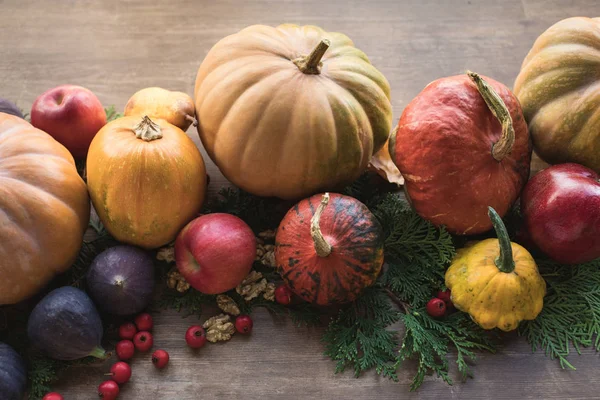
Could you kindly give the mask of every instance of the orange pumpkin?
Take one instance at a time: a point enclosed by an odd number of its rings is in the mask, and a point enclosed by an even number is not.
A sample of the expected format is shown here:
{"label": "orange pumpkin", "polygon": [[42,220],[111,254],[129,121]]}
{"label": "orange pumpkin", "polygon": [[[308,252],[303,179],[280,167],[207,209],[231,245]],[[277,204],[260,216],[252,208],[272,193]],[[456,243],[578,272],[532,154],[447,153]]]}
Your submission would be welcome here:
{"label": "orange pumpkin", "polygon": [[110,234],[119,241],[149,249],[158,247],[174,240],[178,232],[198,214],[205,196],[206,186],[206,173],[202,156],[193,141],[179,128],[161,119],[152,120],[146,116],[142,117],[129,116],[114,120],[100,130],[90,145],[87,161],[87,180],[91,199],[100,219]]}
{"label": "orange pumpkin", "polygon": [[90,204],[85,184],[77,172],[73,158],[68,150],[49,135],[20,118],[0,112],[0,305],[16,303],[35,294],[56,274],[66,271],[76,258],[89,220]]}
{"label": "orange pumpkin", "polygon": [[319,27],[284,24],[277,27],[255,25],[222,39],[209,51],[198,72],[195,87],[195,97],[199,135],[208,154],[226,177],[237,186],[256,195],[295,199],[317,192],[337,188],[356,179],[366,168],[371,158],[388,139],[392,121],[389,83],[345,34],[324,31]]}

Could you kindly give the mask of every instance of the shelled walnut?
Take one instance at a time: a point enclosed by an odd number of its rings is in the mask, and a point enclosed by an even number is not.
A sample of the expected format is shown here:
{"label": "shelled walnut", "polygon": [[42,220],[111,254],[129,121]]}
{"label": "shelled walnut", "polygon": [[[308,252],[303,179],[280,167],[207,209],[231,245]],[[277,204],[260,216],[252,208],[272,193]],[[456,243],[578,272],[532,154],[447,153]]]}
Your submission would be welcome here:
{"label": "shelled walnut", "polygon": [[230,340],[235,331],[234,325],[231,321],[231,317],[226,314],[221,314],[210,318],[204,322],[203,327],[206,331],[206,337],[209,342],[214,343],[221,341],[226,341]]}

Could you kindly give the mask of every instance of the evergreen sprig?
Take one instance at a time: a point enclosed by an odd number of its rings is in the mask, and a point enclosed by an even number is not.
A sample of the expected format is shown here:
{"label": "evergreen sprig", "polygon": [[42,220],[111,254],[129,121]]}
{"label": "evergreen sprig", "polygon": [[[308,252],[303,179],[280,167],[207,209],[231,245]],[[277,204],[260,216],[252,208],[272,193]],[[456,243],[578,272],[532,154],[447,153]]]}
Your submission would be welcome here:
{"label": "evergreen sprig", "polygon": [[540,259],[537,264],[547,284],[547,293],[544,299],[544,306],[541,312],[535,320],[522,323],[519,328],[519,334],[525,337],[531,345],[533,351],[542,350],[552,359],[558,359],[561,368],[576,369],[568,359],[571,345],[579,355],[583,347],[593,346],[596,350],[600,352],[600,259],[584,264],[574,266],[568,265],[562,265],[547,259]]}
{"label": "evergreen sprig", "polygon": [[380,286],[366,289],[363,295],[347,308],[340,311],[337,317],[331,322],[322,338],[325,348],[324,354],[336,362],[336,373],[342,372],[348,368],[353,369],[356,377],[360,376],[364,371],[374,368],[378,374],[397,381],[398,352],[398,334],[387,327],[400,320],[401,316],[400,312],[393,308],[385,291]]}

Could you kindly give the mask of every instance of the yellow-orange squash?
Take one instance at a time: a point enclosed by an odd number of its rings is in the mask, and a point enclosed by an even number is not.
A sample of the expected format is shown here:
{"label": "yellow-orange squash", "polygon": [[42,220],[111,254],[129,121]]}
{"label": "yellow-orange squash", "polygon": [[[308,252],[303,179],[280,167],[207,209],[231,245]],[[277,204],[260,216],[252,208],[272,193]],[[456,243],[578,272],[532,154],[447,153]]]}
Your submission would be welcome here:
{"label": "yellow-orange squash", "polygon": [[179,128],[163,120],[129,116],[114,120],[100,130],[90,145],[87,161],[87,175],[88,187],[93,204],[102,222],[110,234],[122,242],[150,249],[158,247],[174,240],[180,229],[198,214],[204,199],[206,188],[206,173],[202,156],[193,141]]}
{"label": "yellow-orange squash", "polygon": [[552,164],[571,162],[580,163],[600,173],[600,18],[573,17],[563,20],[555,24],[543,33],[536,41],[524,61],[515,83],[514,91],[522,106],[524,115],[528,123],[536,153],[544,160]]}
{"label": "yellow-orange squash", "polygon": [[177,91],[171,91],[158,87],[150,87],[139,90],[128,101],[124,110],[124,116],[147,116],[151,118],[163,119],[185,131],[187,130],[192,123],[196,125],[194,101],[185,93]]}
{"label": "yellow-orange squash", "polygon": [[20,118],[0,112],[0,305],[16,303],[33,295],[39,290],[55,275],[68,269],[77,256],[89,220],[90,204],[85,184],[77,172],[74,161],[68,150],[49,135]]}
{"label": "yellow-orange squash", "polygon": [[530,253],[520,245],[511,242],[505,227],[498,213],[490,207],[489,214],[499,239],[488,239],[470,244],[458,251],[445,275],[445,284],[451,291],[451,300],[456,308],[469,314],[475,322],[485,329],[499,328],[504,331],[515,330],[521,320],[534,320],[542,310],[546,288],[546,284],[539,272],[536,264]]}
{"label": "yellow-orange squash", "polygon": [[199,69],[195,85],[195,100],[199,135],[207,152],[225,176],[238,187],[257,195],[294,199],[335,188],[352,181],[363,172],[372,156],[384,145],[390,133],[392,114],[389,85],[386,79],[370,62],[365,54],[354,46],[352,41],[344,34],[325,31],[317,27],[285,24],[277,27],[254,25],[221,40],[210,50]]}

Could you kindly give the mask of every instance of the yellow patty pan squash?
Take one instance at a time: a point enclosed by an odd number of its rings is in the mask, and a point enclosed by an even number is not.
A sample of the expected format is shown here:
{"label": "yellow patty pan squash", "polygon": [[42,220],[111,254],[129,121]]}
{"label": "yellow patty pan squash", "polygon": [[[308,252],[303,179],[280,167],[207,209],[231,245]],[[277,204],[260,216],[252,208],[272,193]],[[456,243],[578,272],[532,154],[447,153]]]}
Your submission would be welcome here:
{"label": "yellow patty pan squash", "polygon": [[517,243],[511,243],[505,227],[500,217],[494,209],[490,207],[488,214],[494,226],[498,239],[488,239],[474,243],[458,251],[445,276],[445,284],[451,291],[451,300],[457,309],[469,313],[473,320],[484,329],[498,328],[504,331],[515,330],[521,320],[534,320],[542,309],[546,288],[546,283],[539,273],[536,263],[528,251]]}

